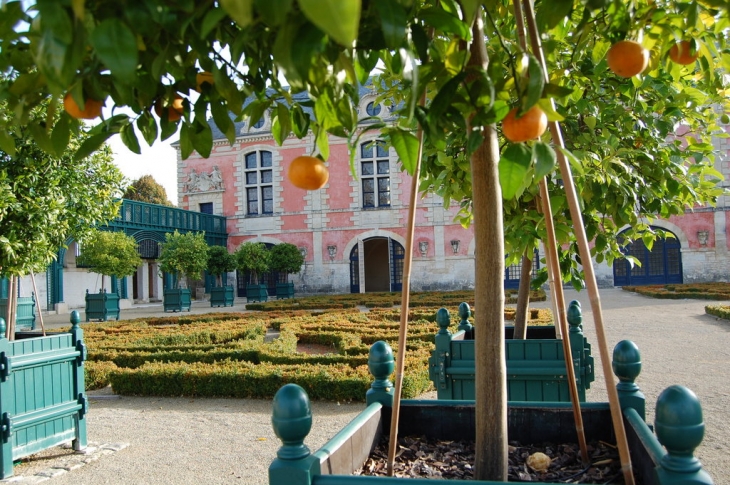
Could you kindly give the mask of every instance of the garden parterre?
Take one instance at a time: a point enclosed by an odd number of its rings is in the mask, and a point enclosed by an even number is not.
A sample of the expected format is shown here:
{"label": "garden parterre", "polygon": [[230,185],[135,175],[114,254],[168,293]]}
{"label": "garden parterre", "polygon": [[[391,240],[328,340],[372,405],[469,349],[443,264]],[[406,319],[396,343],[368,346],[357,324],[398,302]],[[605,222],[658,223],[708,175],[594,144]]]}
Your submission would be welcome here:
{"label": "garden parterre", "polygon": [[[111,385],[116,393],[124,395],[271,398],[282,385],[293,382],[305,388],[311,398],[343,401],[362,400],[372,381],[367,365],[369,347],[376,341],[385,340],[396,350],[400,321],[400,309],[377,308],[364,312],[354,308],[341,309],[273,311],[245,313],[217,313],[195,316],[164,317],[85,325],[85,339],[89,352],[86,364],[87,388],[92,389]],[[419,307],[410,310],[403,390],[404,397],[413,397],[429,390],[428,363],[436,331],[435,316],[438,307]],[[531,309],[530,323],[545,324],[552,322],[551,311]],[[333,350],[322,354],[297,352],[297,344],[316,344]],[[449,307],[454,332],[459,322],[457,306]],[[278,338],[266,340],[267,331],[277,331]],[[514,310],[506,309],[505,319],[513,318]]]}

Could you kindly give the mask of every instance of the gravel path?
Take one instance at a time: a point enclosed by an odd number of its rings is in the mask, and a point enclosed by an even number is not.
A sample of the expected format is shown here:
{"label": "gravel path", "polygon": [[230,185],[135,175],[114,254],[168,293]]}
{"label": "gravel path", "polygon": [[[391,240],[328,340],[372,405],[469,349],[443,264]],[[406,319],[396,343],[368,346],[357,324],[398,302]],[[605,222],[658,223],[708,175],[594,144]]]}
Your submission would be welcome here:
{"label": "gravel path", "polygon": [[[264,485],[268,483],[267,470],[279,446],[270,424],[271,403],[267,400],[114,397],[108,390],[90,392],[91,408],[88,418],[89,441],[97,443],[122,443],[130,446],[102,456],[86,465],[52,478],[51,485],[80,484],[229,484]],[[647,421],[653,422],[654,404],[659,393],[670,384],[683,384],[700,396],[706,425],[705,439],[697,454],[717,485],[730,484],[730,350],[729,341],[730,323],[705,314],[704,307],[711,302],[696,300],[656,300],[615,289],[607,289],[600,292],[609,350],[621,339],[632,339],[642,352],[643,370],[637,382],[647,397]],[[312,402],[314,424],[306,443],[314,451],[352,419],[363,407],[363,403]],[[605,386],[588,294],[567,290],[566,299],[579,299],[584,313],[584,326],[596,360],[596,380],[588,394],[589,401],[606,401]],[[68,451],[53,449],[29,463],[16,467],[16,475],[24,477],[22,483],[37,483],[34,474],[55,466],[67,457]]]}

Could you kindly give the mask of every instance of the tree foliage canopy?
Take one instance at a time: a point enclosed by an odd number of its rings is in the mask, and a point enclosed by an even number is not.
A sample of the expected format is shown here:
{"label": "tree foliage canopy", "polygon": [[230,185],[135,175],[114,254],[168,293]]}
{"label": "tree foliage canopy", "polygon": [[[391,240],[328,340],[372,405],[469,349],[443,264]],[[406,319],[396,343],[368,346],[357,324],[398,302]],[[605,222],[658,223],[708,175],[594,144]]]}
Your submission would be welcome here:
{"label": "tree foliage canopy", "polygon": [[219,285],[221,282],[221,275],[235,270],[236,268],[236,261],[233,255],[229,253],[226,247],[222,246],[210,246],[208,253],[208,260],[206,269],[210,275],[215,275]]}
{"label": "tree foliage canopy", "polygon": [[[0,273],[7,275],[19,275],[43,271],[70,237],[79,241],[92,231],[95,226],[104,224],[118,215],[123,176],[113,163],[111,150],[104,145],[96,153],[74,160],[73,153],[89,137],[82,132],[65,125],[70,138],[57,155],[45,150],[36,141],[32,124],[55,120],[44,104],[32,108],[29,114],[30,125],[13,129],[7,136],[0,150]],[[5,102],[0,101],[0,126],[6,125],[13,114]]]}
{"label": "tree foliage canopy", "polygon": [[[618,0],[582,2],[546,0],[536,3],[538,26],[542,32],[550,82],[544,83],[539,62],[521,46],[511,2],[467,0],[427,1],[304,0],[223,2],[185,0],[172,4],[150,0],[129,5],[108,1],[89,3],[67,1],[39,3],[25,12],[20,1],[3,4],[4,23],[0,24],[0,69],[11,74],[0,85],[0,93],[14,113],[0,125],[0,147],[15,155],[8,141],[16,126],[28,126],[38,145],[52,152],[67,140],[69,128],[79,123],[63,113],[52,127],[31,116],[34,105],[70,91],[76,100],[104,99],[108,106],[131,107],[133,115],[116,114],[98,123],[77,153],[82,156],[117,132],[130,149],[139,153],[139,136],[149,143],[169,137],[180,127],[182,157],[187,158],[194,149],[206,157],[213,147],[208,113],[232,144],[236,135],[229,111],[254,123],[269,110],[276,141],[313,132],[317,149],[325,159],[329,156],[328,134],[347,137],[354,148],[360,135],[359,89],[376,67],[382,72],[373,85],[383,102],[392,106],[397,121],[387,126],[374,118],[367,130],[378,130],[395,148],[405,170],[412,171],[418,155],[415,127],[423,128],[425,138],[422,189],[439,193],[447,206],[454,200],[462,205],[461,222],[471,223],[471,184],[468,158],[483,138],[477,127],[499,122],[513,105],[525,110],[537,103],[553,119],[562,121],[578,189],[583,198],[588,233],[595,239],[594,257],[610,262],[621,255],[620,245],[640,237],[650,246],[656,235],[648,229],[653,217],[676,215],[697,204],[712,204],[719,193],[711,136],[719,131],[717,110],[726,108],[725,76],[729,63],[725,32],[728,27],[725,2],[718,0],[625,2]],[[544,236],[542,217],[535,203],[536,181],[546,175],[554,195],[563,182],[554,172],[554,147],[533,141],[527,145],[503,144],[499,178],[505,195],[506,248],[515,260]],[[651,64],[643,75],[626,80],[610,73],[604,57],[611,43],[625,38],[638,39],[651,51]],[[490,64],[487,71],[468,65],[471,23],[482,5]],[[669,48],[680,40],[692,40],[701,58],[691,66],[682,66],[668,60]],[[556,228],[561,245],[572,245],[564,198],[555,195]],[[177,121],[155,117],[153,106],[169,105],[177,95],[183,97],[183,117]],[[579,263],[566,255],[563,262],[568,274]],[[292,93],[307,91],[310,101],[295,101]],[[211,72],[213,82],[199,83],[199,74]]]}
{"label": "tree foliage canopy", "polygon": [[175,206],[172,202],[168,200],[165,188],[155,180],[152,175],[144,175],[133,181],[126,189],[123,196],[124,199],[132,200],[168,206]]}
{"label": "tree foliage canopy", "polygon": [[208,263],[208,246],[203,232],[195,233],[180,233],[176,231],[165,235],[165,241],[162,245],[158,262],[161,271],[179,276],[178,285],[184,287],[188,279],[196,279],[200,278]]}
{"label": "tree foliage canopy", "polygon": [[258,284],[258,276],[262,273],[264,273],[270,269],[271,254],[263,243],[249,241],[241,244],[236,250],[234,254],[236,261],[238,270],[242,272],[250,272],[254,284]]}
{"label": "tree foliage canopy", "polygon": [[270,266],[272,270],[288,274],[293,273],[298,273],[301,269],[304,262],[304,257],[297,247],[293,244],[289,243],[280,243],[270,249],[271,257]]}
{"label": "tree foliage canopy", "polygon": [[103,275],[121,278],[133,275],[138,267],[143,263],[137,249],[137,244],[134,238],[122,232],[98,230],[93,230],[81,243],[81,253],[77,261],[80,265],[87,266],[90,272],[95,272]]}

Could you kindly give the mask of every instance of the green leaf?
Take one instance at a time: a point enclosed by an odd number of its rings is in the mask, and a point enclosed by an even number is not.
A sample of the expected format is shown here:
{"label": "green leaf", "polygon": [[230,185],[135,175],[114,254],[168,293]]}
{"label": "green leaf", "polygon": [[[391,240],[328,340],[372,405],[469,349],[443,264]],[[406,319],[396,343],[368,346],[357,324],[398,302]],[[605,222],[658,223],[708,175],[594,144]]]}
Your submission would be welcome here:
{"label": "green leaf", "polygon": [[521,112],[524,113],[537,103],[542,96],[544,85],[544,75],[541,66],[535,57],[529,54],[528,59],[528,82],[526,94],[522,99]]}
{"label": "green leaf", "polygon": [[208,158],[212,150],[213,141],[211,129],[209,123],[200,123],[196,121],[193,124],[193,129],[190,130],[192,144],[195,150],[204,158]]}
{"label": "green leaf", "polygon": [[569,96],[573,94],[573,89],[555,84],[547,83],[544,88],[542,97],[563,98]]}
{"label": "green leaf", "polygon": [[138,53],[135,35],[129,27],[120,20],[110,18],[101,22],[93,31],[90,36],[89,41],[99,57],[115,76],[122,82],[130,84],[134,81],[138,60]]}
{"label": "green leaf", "polygon": [[157,128],[157,124],[154,118],[149,111],[144,111],[137,121],[137,127],[142,134],[146,142],[150,147],[154,143],[157,138],[158,132]]}
{"label": "green leaf", "polygon": [[225,135],[230,144],[234,143],[236,135],[235,131],[235,127],[229,115],[229,113],[224,103],[220,100],[211,101],[210,106],[213,118],[216,125]]}
{"label": "green leaf", "polygon": [[555,152],[550,145],[542,142],[537,142],[533,144],[532,153],[532,157],[535,161],[535,178],[538,180],[550,173],[554,168],[557,162],[557,157]]}
{"label": "green leaf", "polygon": [[416,136],[409,132],[398,128],[394,128],[388,132],[390,138],[391,144],[396,151],[405,169],[410,175],[414,174],[418,162],[419,142]]}
{"label": "green leaf", "polygon": [[51,141],[53,145],[55,154],[60,157],[62,156],[68,147],[70,136],[70,132],[69,117],[64,113],[54,127],[51,137]]}
{"label": "green leaf", "polygon": [[292,8],[292,0],[254,0],[254,2],[256,9],[261,15],[264,20],[268,25],[277,26],[283,22],[289,12]]}
{"label": "green leaf", "polygon": [[395,49],[401,46],[406,38],[406,26],[407,22],[406,13],[400,3],[389,0],[376,0],[375,5],[381,20],[380,25],[387,47]]}
{"label": "green leaf", "polygon": [[248,26],[253,21],[253,0],[220,0],[220,5],[225,11],[236,23],[239,27],[244,28]]}
{"label": "green leaf", "polygon": [[499,178],[502,190],[503,198],[508,200],[514,198],[523,184],[529,168],[531,160],[531,153],[525,144],[520,143],[518,144],[510,144],[502,153],[499,163]]}
{"label": "green leaf", "polygon": [[299,0],[299,4],[306,18],[337,42],[346,47],[350,47],[357,38],[361,12],[361,0]]}
{"label": "green leaf", "polygon": [[167,117],[162,117],[164,118],[160,118],[160,125],[161,131],[160,136],[160,140],[163,141],[167,139],[176,133],[178,127],[176,122],[172,122],[167,119]]}
{"label": "green leaf", "polygon": [[429,25],[433,27],[437,30],[447,34],[452,34],[457,37],[464,40],[471,40],[471,31],[468,25],[455,16],[443,10],[435,8],[421,10],[419,17]]}
{"label": "green leaf", "polygon": [[189,126],[186,121],[181,125],[180,136],[180,143],[181,157],[183,160],[187,159],[194,150],[192,140],[190,135],[190,131]]}
{"label": "green leaf", "polygon": [[96,151],[105,143],[107,139],[116,134],[115,132],[109,131],[94,135],[86,139],[81,145],[74,155],[74,160],[79,161],[86,158]]}
{"label": "green leaf", "polygon": [[296,104],[291,110],[292,126],[293,131],[296,136],[300,139],[307,135],[309,128],[310,120],[309,116],[305,113],[300,105]]}
{"label": "green leaf", "polygon": [[478,0],[461,0],[461,4],[463,13],[464,20],[467,26],[471,26],[479,10],[481,2]]}
{"label": "green leaf", "polygon": [[28,125],[29,131],[40,148],[47,153],[51,154],[55,153],[54,147],[49,136],[44,127],[43,127],[36,123],[32,123]]}
{"label": "green leaf", "polygon": [[329,158],[329,138],[326,130],[321,128],[317,132],[316,139],[316,143],[318,148],[321,155],[325,161]]}
{"label": "green leaf", "polygon": [[202,21],[200,34],[201,38],[204,38],[217,27],[220,22],[225,16],[227,12],[225,10],[218,8],[211,8],[206,14]]}
{"label": "green leaf", "polygon": [[1,150],[11,157],[14,157],[16,152],[15,140],[11,135],[4,130],[0,130],[0,150]]}
{"label": "green leaf", "polygon": [[545,0],[539,4],[536,15],[536,20],[541,32],[554,28],[561,21],[570,14],[573,6],[573,0]]}
{"label": "green leaf", "polygon": [[120,135],[123,142],[128,149],[134,153],[140,155],[141,153],[140,145],[135,132],[134,127],[131,123],[123,126],[120,131]]}
{"label": "green leaf", "polygon": [[274,121],[276,125],[275,129],[272,122],[272,133],[278,145],[282,145],[291,132],[291,121],[289,111],[286,105],[277,102],[276,111],[276,116]]}
{"label": "green leaf", "polygon": [[594,116],[585,116],[584,119],[585,124],[591,129],[595,129],[597,122],[597,118]]}

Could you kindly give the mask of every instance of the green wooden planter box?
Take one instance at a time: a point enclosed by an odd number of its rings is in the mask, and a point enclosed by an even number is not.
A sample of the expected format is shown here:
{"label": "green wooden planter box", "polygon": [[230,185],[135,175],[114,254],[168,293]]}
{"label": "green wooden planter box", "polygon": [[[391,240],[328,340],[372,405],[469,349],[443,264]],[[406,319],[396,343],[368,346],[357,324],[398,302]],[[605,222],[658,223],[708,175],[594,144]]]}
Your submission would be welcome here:
{"label": "green wooden planter box", "polygon": [[[21,330],[31,330],[35,329],[36,312],[35,309],[35,295],[33,294],[29,297],[17,297],[17,304],[16,329]],[[0,315],[3,319],[7,314],[8,299],[0,299]]]}
{"label": "green wooden planter box", "polygon": [[277,299],[284,299],[293,298],[295,293],[294,289],[294,285],[291,281],[287,283],[276,283],[276,295]]}
{"label": "green wooden planter box", "polygon": [[[570,396],[562,340],[555,339],[555,326],[528,327],[527,340],[512,340],[513,327],[506,327],[505,351],[507,370],[507,388],[509,401],[570,402]],[[447,309],[441,309],[437,314],[437,323],[441,327],[435,338],[435,348],[429,360],[429,376],[437,391],[437,397],[441,400],[469,400],[475,397],[474,377],[475,361],[473,331],[467,319],[470,314],[467,303],[461,303],[460,310],[462,321],[459,331],[453,334],[447,329],[451,322]],[[581,330],[582,317],[579,306],[569,313],[569,339],[580,402],[586,402],[586,391],[594,380],[594,360],[591,354],[591,347]]]}
{"label": "green wooden planter box", "polygon": [[[393,371],[394,363],[390,347],[383,341],[374,343],[370,353],[369,367],[375,378],[367,397],[367,407],[343,429],[313,454],[303,443],[313,424],[307,393],[297,384],[287,384],[278,391],[273,402],[272,425],[282,444],[269,468],[269,485],[356,485],[433,484],[435,479],[380,477],[351,475],[363,465],[382,435],[389,434],[394,385],[388,380]],[[640,371],[641,362],[638,350],[632,342],[622,341],[614,351],[613,367],[621,382],[617,387],[636,482],[646,485],[711,485],[712,480],[692,454],[701,442],[704,432],[701,409],[696,396],[683,386],[671,386],[658,397],[655,423],[656,435],[644,420],[645,398],[634,382]],[[445,440],[475,440],[475,407],[473,401],[405,400],[401,402],[398,437],[415,436]],[[577,442],[572,408],[569,403],[544,403],[510,402],[508,409],[508,439],[525,443],[546,443]],[[601,440],[615,442],[609,403],[586,403],[581,406],[585,436],[588,441]],[[473,480],[468,483],[485,484],[504,483]]]}
{"label": "green wooden planter box", "polygon": [[120,314],[120,296],[116,293],[107,293],[105,289],[98,292],[100,293],[90,293],[87,289],[85,299],[85,313],[86,321],[95,320],[107,321],[110,317],[119,320]]}
{"label": "green wooden planter box", "polygon": [[210,299],[211,307],[229,306],[233,306],[235,297],[234,290],[234,286],[224,286],[222,287],[215,287],[211,288],[211,294]]}
{"label": "green wooden planter box", "polygon": [[163,308],[165,312],[171,311],[175,312],[176,311],[182,312],[183,311],[190,311],[191,307],[191,290],[187,288],[180,289],[166,289],[163,293]]}
{"label": "green wooden planter box", "polygon": [[268,293],[267,286],[262,284],[257,285],[246,285],[246,297],[248,302],[255,302],[268,301]]}
{"label": "green wooden planter box", "polygon": [[10,342],[5,337],[5,320],[0,318],[0,417],[0,478],[4,479],[13,475],[13,462],[25,457],[70,441],[75,451],[87,447],[86,415],[88,408],[84,379],[84,363],[87,351],[83,339],[83,332],[79,324],[81,319],[77,310],[71,313],[72,327],[70,333],[62,333]]}

